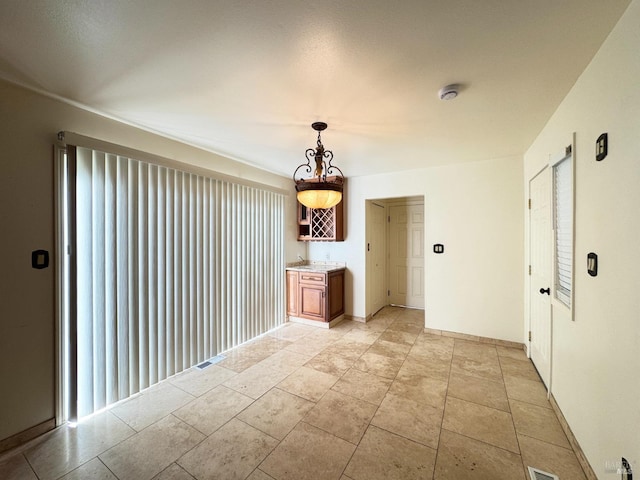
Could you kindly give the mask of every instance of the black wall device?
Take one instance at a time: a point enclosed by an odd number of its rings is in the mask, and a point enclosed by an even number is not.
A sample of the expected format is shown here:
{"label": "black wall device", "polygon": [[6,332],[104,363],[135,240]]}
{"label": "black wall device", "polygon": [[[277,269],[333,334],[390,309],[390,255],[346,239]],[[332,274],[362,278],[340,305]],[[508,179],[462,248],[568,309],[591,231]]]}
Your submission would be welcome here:
{"label": "black wall device", "polygon": [[434,244],[433,249],[434,253],[439,254],[443,253],[444,251],[444,245],[442,244]]}
{"label": "black wall device", "polygon": [[601,161],[607,156],[608,150],[608,134],[603,132],[598,138],[596,142],[596,161]]}
{"label": "black wall device", "polygon": [[49,252],[45,250],[34,250],[31,257],[32,268],[37,269],[43,269],[49,267]]}
{"label": "black wall device", "polygon": [[597,276],[598,266],[598,257],[596,253],[590,252],[587,256],[587,271],[589,275],[594,277]]}
{"label": "black wall device", "polygon": [[620,477],[624,480],[632,480],[632,468],[629,462],[623,457],[621,459],[621,471],[622,477]]}

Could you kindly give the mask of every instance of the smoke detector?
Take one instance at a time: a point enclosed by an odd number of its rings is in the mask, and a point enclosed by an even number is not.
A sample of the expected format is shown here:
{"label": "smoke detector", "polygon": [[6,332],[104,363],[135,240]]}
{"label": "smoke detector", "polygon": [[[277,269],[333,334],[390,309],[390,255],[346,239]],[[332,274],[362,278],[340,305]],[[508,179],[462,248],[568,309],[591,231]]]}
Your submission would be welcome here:
{"label": "smoke detector", "polygon": [[456,84],[452,84],[443,87],[439,90],[438,95],[441,100],[451,100],[457,97],[459,92],[459,86]]}

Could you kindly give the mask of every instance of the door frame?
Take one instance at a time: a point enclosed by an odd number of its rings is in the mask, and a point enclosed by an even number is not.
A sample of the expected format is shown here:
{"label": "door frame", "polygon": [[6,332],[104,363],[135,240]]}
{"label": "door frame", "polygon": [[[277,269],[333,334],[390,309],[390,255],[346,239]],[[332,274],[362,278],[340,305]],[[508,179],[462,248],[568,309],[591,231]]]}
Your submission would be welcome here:
{"label": "door frame", "polygon": [[[377,200],[366,200],[366,216],[365,220],[366,226],[366,243],[365,247],[367,275],[366,278],[366,307],[368,311],[367,317],[373,316],[382,308],[388,304],[387,299],[385,294],[382,303],[382,307],[378,309],[375,303],[373,288],[374,283],[369,276],[373,270],[373,256],[369,254],[373,228],[373,208],[382,208],[384,211],[383,215],[386,219],[388,212],[387,207],[385,202]],[[384,228],[382,233],[383,239],[383,263],[382,267],[383,273],[382,283],[383,287],[383,292],[387,290],[387,249],[388,235],[386,221],[384,221]]]}
{"label": "door frame", "polygon": [[[553,376],[553,338],[555,314],[560,310],[564,310],[560,317],[567,316],[571,321],[575,321],[575,279],[576,243],[575,239],[576,217],[576,133],[573,132],[564,147],[558,149],[555,154],[549,154],[547,162],[528,179],[527,186],[527,198],[531,199],[531,181],[546,170],[548,171],[550,186],[551,229],[550,248],[551,255],[550,276],[550,287],[553,293],[550,300],[549,362],[548,373],[547,398],[550,398],[552,392]],[[565,159],[569,155],[571,159],[572,209],[572,246],[571,299],[569,308],[556,299],[556,262],[554,217],[555,203],[553,191],[554,187],[553,170],[558,163]],[[528,301],[527,322],[528,331],[531,331],[531,275],[528,275],[526,297]],[[528,262],[531,266],[531,210],[527,209],[528,219],[527,225],[528,231]],[[531,359],[531,341],[527,339],[527,356]]]}
{"label": "door frame", "polygon": [[[370,277],[371,271],[369,261],[369,255],[367,255],[367,244],[370,235],[371,221],[369,208],[371,203],[385,206],[385,213],[388,219],[388,210],[390,206],[395,205],[421,204],[423,207],[424,230],[423,235],[423,251],[426,253],[427,238],[426,237],[427,214],[426,205],[426,195],[412,195],[414,196],[367,198],[365,200],[365,239],[364,243],[365,265],[365,298],[366,322],[377,312],[372,312],[371,297],[370,289],[372,283]],[[385,278],[384,277],[385,290],[388,290],[389,254],[389,222],[386,220],[385,225]],[[421,310],[426,311],[427,286],[426,279],[427,257],[425,253],[423,260],[425,288],[424,289],[425,305]],[[385,305],[390,305],[387,301]]]}
{"label": "door frame", "polygon": [[66,406],[65,386],[67,381],[65,368],[66,336],[64,332],[66,309],[63,300],[66,291],[65,286],[66,277],[65,272],[66,264],[64,252],[66,243],[64,223],[66,212],[66,170],[67,166],[66,157],[66,149],[58,145],[54,145],[55,180],[54,185],[55,211],[55,275],[56,301],[55,324],[55,369],[56,373],[55,384],[55,423],[56,427],[61,425],[65,422]]}
{"label": "door frame", "polygon": [[[550,398],[552,387],[553,343],[553,314],[552,303],[550,299],[549,306],[549,362],[547,376],[548,381],[547,390],[547,398]],[[528,319],[527,324],[527,329],[529,333],[527,340],[527,357],[533,362],[531,354],[532,346],[531,334],[532,326],[532,299],[531,295],[532,283],[532,277],[529,273],[527,281],[527,286],[528,310],[527,315]],[[527,183],[527,196],[529,203],[531,199],[531,184],[534,179],[543,174],[550,176],[552,172],[548,163],[530,177]],[[531,231],[531,217],[532,211],[530,207],[527,210],[528,240],[528,264],[530,269],[532,264]],[[550,269],[549,288],[553,288],[553,242],[550,234],[549,238],[550,246]],[[550,222],[553,222],[553,207],[552,198],[549,198],[550,212]],[[550,195],[552,195],[553,182],[552,178],[549,178],[550,186]],[[538,369],[534,362],[534,368]]]}
{"label": "door frame", "polygon": [[77,404],[72,400],[77,390],[77,356],[75,310],[75,231],[72,227],[75,223],[75,174],[76,170],[75,157],[75,147],[69,148],[62,144],[59,136],[60,141],[54,145],[54,169],[55,183],[54,187],[55,217],[55,287],[56,291],[55,324],[55,425],[60,426],[68,422],[74,423],[77,419]]}

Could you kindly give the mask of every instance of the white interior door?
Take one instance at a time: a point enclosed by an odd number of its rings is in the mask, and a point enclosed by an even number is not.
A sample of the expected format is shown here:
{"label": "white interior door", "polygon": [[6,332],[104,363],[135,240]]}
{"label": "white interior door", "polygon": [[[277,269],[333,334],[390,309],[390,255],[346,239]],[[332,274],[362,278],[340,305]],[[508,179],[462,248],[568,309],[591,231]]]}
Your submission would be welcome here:
{"label": "white interior door", "polygon": [[368,275],[368,282],[370,286],[371,304],[371,313],[374,314],[387,304],[385,265],[386,241],[386,214],[385,207],[373,202],[369,202],[369,237],[367,241]]}
{"label": "white interior door", "polygon": [[389,301],[393,304],[417,308],[424,308],[424,204],[414,204],[412,205],[399,205],[391,206],[389,210],[389,242],[390,246],[389,257]]}
{"label": "white interior door", "polygon": [[549,386],[551,362],[551,298],[550,294],[552,263],[551,190],[551,176],[548,168],[546,168],[530,181],[529,189],[531,202],[529,219],[530,231],[530,324],[530,356],[546,386]]}

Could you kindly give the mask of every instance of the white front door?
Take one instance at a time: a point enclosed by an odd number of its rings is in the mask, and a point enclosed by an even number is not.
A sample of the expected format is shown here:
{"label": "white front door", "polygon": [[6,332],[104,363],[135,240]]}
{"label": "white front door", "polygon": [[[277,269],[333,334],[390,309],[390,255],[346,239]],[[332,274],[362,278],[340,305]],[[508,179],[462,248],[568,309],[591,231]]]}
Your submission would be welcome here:
{"label": "white front door", "polygon": [[371,310],[371,314],[375,314],[379,310],[387,304],[385,267],[386,251],[386,218],[385,207],[373,202],[369,202],[369,237],[367,241],[367,249],[368,267],[367,271],[368,281],[370,285]]}
{"label": "white front door", "polygon": [[530,356],[546,386],[549,386],[551,362],[551,301],[550,290],[551,286],[552,256],[551,248],[552,242],[551,211],[551,176],[548,168],[546,168],[530,181],[529,188],[531,205],[529,218],[530,234],[530,283],[529,287],[530,309]]}
{"label": "white front door", "polygon": [[390,245],[389,260],[389,301],[393,304],[417,308],[424,308],[424,205],[420,204],[391,206],[389,210],[389,241]]}

